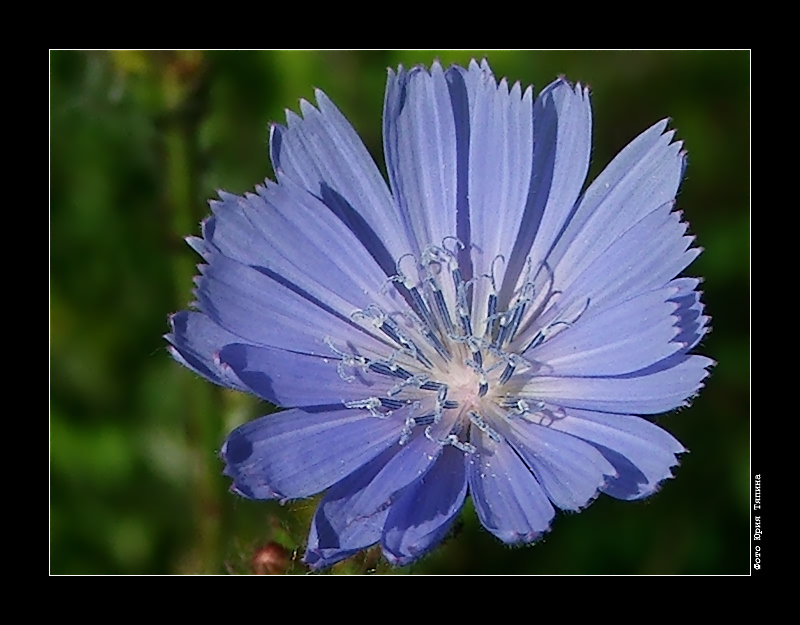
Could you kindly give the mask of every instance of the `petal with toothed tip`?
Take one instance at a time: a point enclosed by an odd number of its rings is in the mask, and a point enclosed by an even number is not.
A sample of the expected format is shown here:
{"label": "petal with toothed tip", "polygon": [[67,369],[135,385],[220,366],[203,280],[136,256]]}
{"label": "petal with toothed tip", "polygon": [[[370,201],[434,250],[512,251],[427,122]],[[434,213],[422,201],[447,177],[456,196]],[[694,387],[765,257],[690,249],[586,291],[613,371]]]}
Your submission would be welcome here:
{"label": "petal with toothed tip", "polygon": [[714,361],[705,357],[694,355],[690,356],[678,353],[650,367],[628,374],[610,377],[560,377],[538,376],[530,378],[517,394],[524,399],[541,400],[568,408],[576,408],[623,414],[655,414],[668,411],[685,405],[688,398],[698,392]]}
{"label": "petal with toothed tip", "polygon": [[204,235],[208,245],[212,245],[227,257],[272,275],[277,275],[346,318],[355,310],[374,304],[383,306],[398,305],[380,290],[387,280],[387,276],[356,236],[315,197],[289,180],[282,184],[258,188],[256,194],[247,194],[243,197],[221,193],[222,200],[210,202],[214,213],[213,223],[206,223]]}
{"label": "petal with toothed tip", "polygon": [[579,438],[595,446],[617,470],[617,476],[609,479],[602,489],[606,493],[619,499],[639,499],[653,494],[662,481],[672,477],[671,468],[678,464],[677,455],[686,451],[684,447],[666,431],[644,419],[635,416],[612,414],[568,408],[563,418],[552,421],[550,428]]}
{"label": "petal with toothed tip", "polygon": [[534,144],[532,181],[521,226],[509,254],[508,267],[501,291],[502,303],[508,302],[518,283],[528,256],[540,261],[544,259],[555,241],[581,191],[588,169],[591,150],[592,126],[591,106],[588,90],[577,84],[574,88],[565,79],[559,79],[546,87],[538,96],[534,104],[533,119]]}
{"label": "petal with toothed tip", "polygon": [[[270,152],[272,162],[280,183],[292,179],[322,200],[358,237],[379,260],[396,259],[405,253],[413,251],[413,243],[404,235],[405,231],[393,199],[383,178],[360,138],[347,120],[323,92],[316,90],[318,109],[305,101],[301,101],[302,118],[292,113],[287,113],[287,126],[272,125],[270,139]],[[388,265],[382,265],[387,271],[392,268]]]}
{"label": "petal with toothed tip", "polygon": [[577,511],[585,507],[597,496],[609,477],[617,476],[615,468],[596,448],[580,439],[547,427],[521,419],[513,419],[506,424],[503,429],[509,443],[526,463],[549,498],[556,506],[564,510]]}
{"label": "petal with toothed tip", "polygon": [[560,333],[527,354],[531,359],[544,364],[540,370],[542,374],[562,377],[581,376],[612,376],[634,372],[656,363],[685,348],[685,344],[679,341],[682,319],[678,314],[679,305],[670,299],[678,294],[678,288],[670,287],[640,295],[615,306],[600,311],[595,314],[591,306],[574,326]]}
{"label": "petal with toothed tip", "polygon": [[[487,312],[485,303],[489,294],[502,286],[510,251],[509,245],[520,229],[530,189],[533,159],[533,90],[529,87],[523,94],[518,83],[510,89],[504,79],[498,85],[492,76],[484,76],[477,87],[471,122],[469,166],[470,240],[475,276],[491,276],[491,279],[477,280],[474,284],[473,309],[474,325],[483,329]],[[500,257],[503,262],[494,262]]]}

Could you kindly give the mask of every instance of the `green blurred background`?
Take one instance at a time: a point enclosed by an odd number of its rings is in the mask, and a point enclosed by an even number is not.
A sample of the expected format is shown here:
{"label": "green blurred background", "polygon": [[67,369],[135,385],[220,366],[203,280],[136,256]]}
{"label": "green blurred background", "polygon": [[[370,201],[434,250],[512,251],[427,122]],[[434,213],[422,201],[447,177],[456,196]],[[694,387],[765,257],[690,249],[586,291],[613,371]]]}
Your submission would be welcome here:
{"label": "green blurred background", "polygon": [[689,272],[702,277],[714,329],[699,349],[719,362],[694,407],[658,419],[691,450],[658,495],[644,502],[626,503],[603,496],[582,514],[558,515],[551,533],[536,546],[510,549],[482,530],[469,503],[450,538],[421,563],[393,570],[373,550],[336,566],[331,573],[678,573],[747,573],[749,569],[749,118],[749,52],[138,52],[51,52],[50,371],[50,544],[52,573],[246,573],[258,570],[264,544],[286,559],[275,566],[290,573],[306,573],[300,559],[315,500],[287,504],[245,501],[229,493],[217,452],[228,430],[271,409],[249,397],[215,387],[174,363],[165,350],[166,315],[188,305],[197,259],[181,239],[195,233],[217,188],[241,194],[272,174],[267,155],[268,122],[284,120],[284,108],[298,110],[298,98],[313,100],[313,87],[322,88],[353,123],[382,167],[381,115],[387,66],[467,62],[487,55],[496,75],[542,88],[559,74],[592,87],[595,131],[592,177],[640,131],[668,115],[689,152],[689,167],[678,201],[705,251]]}

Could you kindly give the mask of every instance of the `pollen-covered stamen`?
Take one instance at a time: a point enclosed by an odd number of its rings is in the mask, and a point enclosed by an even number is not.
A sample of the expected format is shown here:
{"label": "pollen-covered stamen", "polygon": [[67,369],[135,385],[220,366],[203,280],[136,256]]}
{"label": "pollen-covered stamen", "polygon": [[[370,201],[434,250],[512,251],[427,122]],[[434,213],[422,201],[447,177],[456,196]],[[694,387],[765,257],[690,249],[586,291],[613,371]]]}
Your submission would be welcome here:
{"label": "pollen-covered stamen", "polygon": [[447,402],[447,395],[449,391],[448,386],[444,384],[439,386],[437,391],[436,404],[434,414],[435,422],[438,423],[442,417],[443,411],[447,408],[453,408],[458,406],[458,402]]}
{"label": "pollen-covered stamen", "polygon": [[388,409],[392,411],[397,410],[402,407],[408,404],[408,400],[402,400],[390,398],[380,398],[381,406]]}
{"label": "pollen-covered stamen", "polygon": [[528,306],[534,299],[536,291],[535,286],[531,283],[525,283],[522,288],[517,300],[513,308],[513,313],[507,328],[507,336],[506,341],[510,343],[515,337]]}
{"label": "pollen-covered stamen", "polygon": [[423,415],[414,417],[408,417],[405,422],[399,441],[398,441],[400,445],[405,445],[411,437],[413,433],[413,429],[418,426],[425,426],[426,428],[432,425],[436,422],[436,415],[433,413]]}
{"label": "pollen-covered stamen", "polygon": [[539,416],[539,425],[547,426],[551,425],[555,422],[565,418],[567,415],[565,409],[560,406],[555,406],[552,408],[545,408],[532,414]]}
{"label": "pollen-covered stamen", "polygon": [[[437,393],[435,406],[433,412],[427,412],[421,415],[413,416],[406,418],[399,442],[402,446],[410,439],[413,433],[413,429],[418,426],[426,426],[426,436],[430,437],[431,427],[439,423],[442,419],[445,410],[451,410],[459,407],[458,402],[447,399],[449,389],[447,385],[443,384],[437,384],[436,391]],[[415,402],[413,408],[414,412],[420,408],[420,402]]]}
{"label": "pollen-covered stamen", "polygon": [[510,410],[506,414],[506,418],[510,419],[523,418],[527,421],[534,422],[540,425],[548,426],[557,421],[566,417],[567,413],[563,407],[559,405],[551,405],[541,400],[535,399],[511,398],[509,397],[500,402],[500,406]]}
{"label": "pollen-covered stamen", "polygon": [[[458,434],[454,431],[449,434],[443,439],[439,439],[435,437],[432,432],[432,426],[430,425],[425,428],[425,436],[430,440],[442,446],[451,445],[466,453],[473,454],[476,452],[475,446],[468,442],[460,441],[458,438]],[[454,429],[460,429],[457,425]]]}
{"label": "pollen-covered stamen", "polygon": [[[513,419],[529,413],[531,412],[529,403],[523,399],[517,399],[507,398],[499,404],[505,408],[510,409],[510,411],[506,413],[506,418]],[[540,404],[543,409],[545,403],[541,402],[537,402],[537,408]]]}
{"label": "pollen-covered stamen", "polygon": [[484,346],[484,342],[473,335],[469,335],[464,337],[454,337],[455,342],[464,343],[468,346],[471,356],[471,364],[465,363],[476,371],[482,370],[484,361],[481,350]]}
{"label": "pollen-covered stamen", "polygon": [[355,321],[363,320],[368,321],[376,328],[398,345],[403,352],[414,358],[429,368],[434,365],[419,348],[416,344],[381,308],[374,304],[370,304],[366,309],[353,311],[351,318]]}
{"label": "pollen-covered stamen", "polygon": [[434,301],[434,306],[440,321],[443,325],[444,333],[448,337],[454,334],[455,330],[444,295],[435,277],[429,276],[426,280]]}
{"label": "pollen-covered stamen", "polygon": [[501,442],[502,438],[499,433],[488,425],[481,415],[474,411],[470,411],[468,415],[471,423],[477,427],[481,431],[485,433],[492,440],[496,442]]}
{"label": "pollen-covered stamen", "polygon": [[345,369],[346,367],[357,368],[366,371],[370,363],[368,359],[364,357],[346,353],[336,348],[330,337],[325,337],[324,340],[327,346],[341,359],[337,364],[337,372],[340,378],[348,382],[352,382],[356,380],[356,376],[348,373]]}
{"label": "pollen-covered stamen", "polygon": [[407,379],[413,376],[413,374],[390,360],[386,361],[382,360],[370,361],[368,365],[369,370],[382,375],[404,379]]}
{"label": "pollen-covered stamen", "polygon": [[[433,248],[438,250],[446,261],[451,273],[453,280],[453,284],[457,289],[459,285],[464,283],[463,276],[458,261],[458,256],[459,252],[465,249],[465,245],[458,237],[452,236],[447,236],[443,238],[440,248]],[[454,244],[454,249],[448,249],[447,245],[451,240]]]}
{"label": "pollen-covered stamen", "polygon": [[469,337],[473,335],[470,311],[468,297],[468,290],[472,285],[472,281],[466,282],[461,281],[457,286],[457,312],[462,332],[462,337]]}
{"label": "pollen-covered stamen", "polygon": [[[442,242],[441,246],[428,245],[423,252],[420,266],[426,273],[426,283],[433,299],[433,304],[431,308],[435,309],[444,330],[443,336],[451,337],[455,332],[452,316],[441,286],[438,281],[438,274],[434,267],[449,271],[453,284],[453,288],[457,294],[463,287],[464,283],[457,259],[457,250],[465,248],[462,242],[454,237],[446,237]],[[447,250],[446,243],[450,239],[456,242],[456,251]]]}
{"label": "pollen-covered stamen", "polygon": [[421,334],[443,360],[448,361],[451,359],[451,355],[446,346],[437,336],[435,327],[429,324],[421,325],[419,321],[414,317],[407,315],[406,316]]}
{"label": "pollen-covered stamen", "polygon": [[382,406],[382,400],[377,397],[370,397],[362,400],[344,401],[343,403],[345,407],[350,408],[366,409],[370,412],[371,416],[384,419],[389,417],[393,413],[390,409],[385,412],[379,412],[379,410]]}
{"label": "pollen-covered stamen", "polygon": [[[405,419],[404,426],[398,441],[399,445],[405,445],[411,437],[413,432],[413,428],[417,425],[417,420],[421,417],[410,416]],[[421,404],[419,401],[413,401],[411,408],[412,415],[420,408]]]}
{"label": "pollen-covered stamen", "polygon": [[487,373],[482,367],[472,360],[465,360],[464,364],[475,372],[478,377],[478,396],[482,397],[486,395],[489,389]]}
{"label": "pollen-covered stamen", "polygon": [[525,314],[535,297],[536,291],[534,284],[531,282],[525,282],[515,298],[515,302],[506,312],[499,315],[499,329],[495,338],[492,343],[493,347],[500,349],[504,348],[513,341],[520,327]]}
{"label": "pollen-covered stamen", "polygon": [[[513,329],[513,335],[509,335],[509,343],[521,330],[523,331],[543,313],[552,302],[554,297],[562,293],[554,289],[555,279],[554,273],[547,262],[541,263],[534,277],[530,278],[532,271],[532,260],[528,258],[526,264],[525,278],[517,296],[517,304],[522,296],[525,300],[525,309]],[[545,276],[543,286],[537,289],[536,284],[544,272]],[[535,302],[534,306],[527,305]]]}
{"label": "pollen-covered stamen", "polygon": [[[413,254],[407,253],[400,257],[396,264],[396,275],[389,278],[389,282],[400,282],[408,293],[411,306],[418,317],[423,327],[422,331],[426,338],[436,347],[437,351],[443,350],[446,354],[446,350],[436,336],[440,329],[429,305],[419,287],[422,283],[419,278],[421,265]],[[413,280],[402,267],[404,259],[412,259],[414,272],[419,277]]]}
{"label": "pollen-covered stamen", "polygon": [[[475,453],[474,445],[462,439],[471,426],[492,441],[502,441],[498,420],[538,416],[542,420],[558,417],[558,411],[533,398],[515,396],[513,379],[521,371],[529,368],[532,364],[520,354],[518,336],[537,319],[538,314],[549,309],[549,320],[560,313],[551,306],[554,295],[552,270],[541,264],[535,275],[529,259],[524,279],[512,295],[507,310],[502,308],[497,276],[503,256],[499,255],[493,260],[490,272],[465,281],[457,256],[464,246],[456,237],[447,237],[441,244],[426,246],[418,258],[406,253],[396,263],[396,274],[389,279],[406,302],[397,309],[386,309],[373,304],[352,313],[352,319],[380,331],[395,349],[387,358],[371,359],[334,350],[341,359],[340,368],[352,367],[390,379],[389,388],[365,399],[346,402],[345,406],[368,411],[372,415],[383,419],[402,408],[405,418],[398,443],[406,444],[424,428],[424,436],[442,446],[449,445],[468,453]],[[561,318],[539,322],[543,326],[529,342],[529,348],[534,348],[549,336],[576,321],[561,311]],[[485,289],[480,280],[489,280],[490,286]],[[476,328],[473,321],[479,317],[481,328]]]}
{"label": "pollen-covered stamen", "polygon": [[498,379],[498,383],[502,385],[506,384],[514,374],[518,366],[522,363],[522,359],[518,355],[512,354],[507,357],[503,371]]}
{"label": "pollen-covered stamen", "polygon": [[487,300],[487,312],[485,336],[490,338],[494,336],[496,326],[498,319],[497,312],[498,298],[496,293],[489,293]]}
{"label": "pollen-covered stamen", "polygon": [[422,388],[429,380],[429,376],[425,374],[416,374],[399,382],[386,393],[391,397],[392,397],[398,394],[408,387],[415,387],[422,390]]}
{"label": "pollen-covered stamen", "polygon": [[502,255],[497,255],[492,261],[490,273],[482,276],[490,281],[491,286],[491,290],[487,298],[487,307],[486,322],[484,337],[489,340],[493,338],[495,331],[495,327],[498,321],[497,310],[498,304],[497,283],[495,275],[495,266],[499,260],[505,263],[505,257]]}

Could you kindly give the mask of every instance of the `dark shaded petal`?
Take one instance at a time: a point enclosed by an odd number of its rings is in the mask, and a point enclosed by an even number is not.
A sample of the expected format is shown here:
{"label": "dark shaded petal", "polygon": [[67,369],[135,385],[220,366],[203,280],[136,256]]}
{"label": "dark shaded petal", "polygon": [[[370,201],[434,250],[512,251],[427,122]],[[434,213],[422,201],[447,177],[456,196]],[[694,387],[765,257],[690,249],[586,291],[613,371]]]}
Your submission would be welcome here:
{"label": "dark shaded petal", "polygon": [[640,417],[569,409],[564,417],[549,423],[549,428],[576,436],[594,445],[616,469],[618,476],[609,479],[602,491],[619,499],[639,499],[653,494],[663,480],[672,477],[671,468],[679,463],[675,455],[686,451],[682,445],[666,431]]}
{"label": "dark shaded petal", "polygon": [[172,332],[164,337],[172,344],[168,351],[177,361],[201,376],[218,385],[239,390],[246,390],[246,387],[231,370],[223,366],[218,357],[219,352],[228,344],[241,339],[224,330],[202,313],[187,311],[182,311],[170,317]]}
{"label": "dark shaded petal", "polygon": [[475,428],[471,429],[471,441],[478,451],[469,458],[469,479],[470,491],[479,519],[484,527],[505,543],[532,542],[548,530],[554,515],[554,510],[547,496],[528,467],[510,445],[504,442],[496,443]]}
{"label": "dark shaded petal", "polygon": [[503,428],[508,440],[530,468],[549,498],[555,505],[564,510],[577,511],[585,507],[597,496],[609,477],[617,475],[614,466],[594,447],[588,443],[567,434],[519,419],[513,419]]}
{"label": "dark shaded petal", "polygon": [[588,90],[577,84],[574,88],[563,78],[552,83],[541,92],[534,103],[533,129],[535,140],[533,159],[533,170],[527,205],[520,230],[514,242],[501,292],[501,304],[506,305],[516,287],[528,257],[543,260],[552,247],[578,198],[587,174],[591,151],[592,129],[592,116]]}
{"label": "dark shaded petal", "polygon": [[448,445],[434,465],[424,476],[404,490],[391,507],[385,526],[382,542],[383,553],[391,563],[399,566],[408,564],[427,553],[444,538],[462,507],[467,493],[468,484],[465,453]]}
{"label": "dark shaded petal", "polygon": [[396,452],[398,448],[390,448],[330,488],[320,502],[312,522],[304,561],[313,569],[319,569],[327,567],[377,543],[380,539],[389,510],[387,505],[368,516],[350,520],[349,515],[352,499],[358,496],[371,482],[376,475]]}
{"label": "dark shaded petal", "polygon": [[398,440],[402,426],[402,419],[380,419],[355,410],[330,406],[313,409],[294,409],[256,419],[237,428],[231,433],[223,446],[221,453],[226,465],[225,473],[233,479],[233,490],[246,497],[256,499],[290,499],[307,497],[322,491],[368,462]]}
{"label": "dark shaded petal", "polygon": [[703,314],[705,307],[701,299],[701,293],[695,290],[700,283],[699,279],[687,278],[681,278],[671,282],[670,285],[678,289],[678,294],[670,299],[679,306],[676,314],[680,320],[677,325],[680,329],[680,333],[675,340],[685,343],[685,350],[688,351],[694,348],[709,331],[710,317]]}
{"label": "dark shaded petal", "polygon": [[440,444],[428,438],[420,431],[396,453],[374,477],[371,483],[350,500],[350,505],[347,516],[348,521],[353,521],[359,518],[368,517],[393,502],[395,494],[427,473],[441,454],[442,448]]}

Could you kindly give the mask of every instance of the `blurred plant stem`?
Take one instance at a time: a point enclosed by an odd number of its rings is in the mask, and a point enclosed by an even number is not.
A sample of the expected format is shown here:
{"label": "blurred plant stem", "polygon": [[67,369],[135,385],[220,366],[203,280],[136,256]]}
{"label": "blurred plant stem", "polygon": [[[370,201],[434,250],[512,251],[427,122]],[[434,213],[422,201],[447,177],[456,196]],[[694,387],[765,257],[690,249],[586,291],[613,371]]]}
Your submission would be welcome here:
{"label": "blurred plant stem", "polygon": [[[196,536],[190,543],[193,547],[182,562],[182,573],[219,573],[222,559],[222,506],[218,495],[225,490],[221,483],[220,461],[216,454],[220,444],[221,428],[221,401],[219,389],[186,375],[181,377],[180,395],[183,399],[185,429],[188,449],[192,450],[190,473],[193,507],[192,514]],[[196,170],[197,134],[200,119],[192,100],[199,91],[198,86],[202,76],[202,55],[197,52],[175,52],[156,58],[161,80],[164,116],[165,200],[171,220],[172,232],[179,240],[196,230],[198,212],[196,183],[200,176]],[[195,269],[192,257],[181,249],[172,256],[172,270],[177,308],[185,307],[188,301],[187,285],[191,285]]]}

